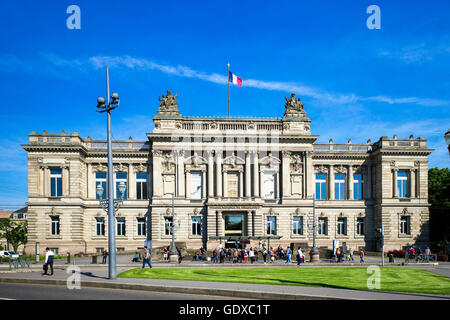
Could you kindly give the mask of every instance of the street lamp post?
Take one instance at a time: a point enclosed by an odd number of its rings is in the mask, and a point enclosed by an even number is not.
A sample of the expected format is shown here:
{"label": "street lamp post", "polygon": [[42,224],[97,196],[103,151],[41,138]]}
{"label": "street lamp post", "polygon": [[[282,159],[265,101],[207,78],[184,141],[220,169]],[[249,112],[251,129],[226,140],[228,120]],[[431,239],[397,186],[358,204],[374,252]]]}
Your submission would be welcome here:
{"label": "street lamp post", "polygon": [[313,238],[313,247],[311,250],[310,254],[311,262],[319,262],[320,257],[319,255],[319,251],[316,246],[316,237],[317,227],[315,211],[315,194],[313,194]]}
{"label": "street lamp post", "polygon": [[178,252],[175,246],[175,231],[178,230],[179,226],[179,224],[178,222],[178,226],[175,226],[174,204],[174,201],[175,193],[172,193],[172,222],[170,230],[171,230],[172,238],[172,242],[171,246],[172,246],[169,259],[170,259],[170,262],[177,262],[178,260]]}
{"label": "street lamp post", "polygon": [[450,155],[450,128],[445,134],[444,138],[447,144],[449,153]]}
{"label": "street lamp post", "polygon": [[[97,112],[103,113],[107,111],[107,142],[108,168],[107,199],[103,201],[100,197],[100,203],[107,212],[108,214],[108,236],[109,258],[108,270],[109,274],[109,279],[116,279],[117,276],[116,271],[116,254],[115,231],[115,212],[119,207],[121,203],[121,199],[118,201],[114,201],[113,182],[113,169],[112,148],[111,125],[111,111],[119,106],[120,101],[119,96],[115,91],[110,97],[109,84],[109,70],[107,66],[106,71],[106,77],[107,101],[106,106],[104,97],[98,97],[97,102]],[[97,192],[101,191],[98,188]],[[109,101],[111,97],[112,101]]]}

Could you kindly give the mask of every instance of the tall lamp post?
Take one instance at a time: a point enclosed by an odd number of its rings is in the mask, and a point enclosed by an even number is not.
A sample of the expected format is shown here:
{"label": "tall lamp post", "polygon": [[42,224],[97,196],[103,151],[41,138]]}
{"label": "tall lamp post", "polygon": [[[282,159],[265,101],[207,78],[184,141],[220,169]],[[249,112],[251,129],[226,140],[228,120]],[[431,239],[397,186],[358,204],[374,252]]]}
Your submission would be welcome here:
{"label": "tall lamp post", "polygon": [[172,193],[172,222],[170,230],[171,230],[172,238],[172,242],[171,246],[172,246],[170,254],[170,262],[177,262],[178,260],[178,252],[175,246],[175,230],[176,232],[179,228],[179,221],[177,226],[175,226],[174,204],[174,201],[175,193]]}
{"label": "tall lamp post", "polygon": [[[112,148],[111,125],[111,111],[119,106],[120,101],[119,96],[115,91],[110,97],[109,82],[109,70],[107,66],[106,71],[106,77],[107,101],[106,106],[104,97],[98,97],[97,102],[97,112],[103,113],[107,112],[107,150],[108,158],[107,199],[105,200],[100,199],[100,203],[108,214],[108,236],[109,258],[108,270],[109,274],[109,279],[117,279],[116,266],[116,254],[115,231],[115,211],[119,208],[122,198],[118,201],[114,201],[113,169]],[[121,187],[126,187],[124,183]],[[99,187],[96,194],[100,191]],[[111,97],[112,101],[109,101]]]}
{"label": "tall lamp post", "polygon": [[316,237],[317,227],[315,211],[315,194],[313,194],[313,228],[312,226],[313,232],[313,246],[310,253],[311,262],[319,262],[319,257],[320,259],[319,252],[319,251],[316,246]]}
{"label": "tall lamp post", "polygon": [[444,138],[447,144],[449,153],[450,155],[450,128],[445,134]]}

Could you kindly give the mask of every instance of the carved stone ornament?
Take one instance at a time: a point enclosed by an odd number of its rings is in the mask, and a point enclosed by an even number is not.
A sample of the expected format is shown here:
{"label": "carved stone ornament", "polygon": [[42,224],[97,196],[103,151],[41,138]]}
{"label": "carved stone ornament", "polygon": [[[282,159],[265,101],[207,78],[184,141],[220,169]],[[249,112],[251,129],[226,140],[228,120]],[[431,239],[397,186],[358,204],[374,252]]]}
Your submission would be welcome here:
{"label": "carved stone ornament", "polygon": [[162,172],[166,174],[169,173],[174,173],[175,171],[175,163],[173,159],[173,156],[169,153],[167,153],[163,155],[162,168]]}
{"label": "carved stone ornament", "polygon": [[306,116],[306,114],[303,108],[304,104],[302,103],[300,98],[296,98],[294,93],[292,93],[290,98],[285,97],[286,102],[285,105],[285,111],[284,118],[296,118]]}
{"label": "carved stone ornament", "polygon": [[166,95],[163,94],[162,97],[159,98],[160,104],[159,108],[157,112],[156,116],[180,116],[180,113],[178,109],[178,103],[176,100],[177,96],[177,92],[173,96],[169,90],[168,90]]}
{"label": "carved stone ornament", "polygon": [[135,172],[139,172],[140,173],[145,172],[143,173],[147,172],[147,166],[141,163],[137,164],[134,165]]}
{"label": "carved stone ornament", "polygon": [[324,174],[328,173],[328,168],[326,166],[322,165],[316,165],[315,167],[315,171],[316,173],[320,173]]}
{"label": "carved stone ornament", "polygon": [[100,163],[94,167],[94,171],[99,172],[106,172],[107,170],[107,166],[101,163]]}
{"label": "carved stone ornament", "polygon": [[263,158],[259,161],[259,163],[266,166],[270,168],[273,168],[278,167],[281,162],[278,158],[275,157],[274,158],[270,152],[269,155]]}
{"label": "carved stone ornament", "polygon": [[249,122],[248,127],[248,129],[252,130],[255,129],[255,125],[254,121],[250,121],[252,122]]}
{"label": "carved stone ornament", "polygon": [[338,166],[334,166],[334,171],[337,173],[345,174],[347,170],[346,170],[345,166],[341,165],[336,165]]}
{"label": "carved stone ornament", "polygon": [[198,215],[199,211],[198,208],[195,208],[193,212],[194,215]]}
{"label": "carved stone ornament", "polygon": [[114,171],[119,172],[126,172],[127,170],[127,166],[126,166],[121,163],[117,164],[119,165],[114,165]]}
{"label": "carved stone ornament", "polygon": [[236,168],[237,165],[241,165],[245,164],[245,161],[242,159],[234,155],[228,157],[225,159],[224,159],[223,163],[232,167],[232,168]]}
{"label": "carved stone ornament", "polygon": [[195,167],[199,167],[199,166],[207,163],[207,160],[204,158],[198,155],[197,152],[194,152],[194,155],[186,159],[185,163],[188,164],[190,164]]}
{"label": "carved stone ornament", "polygon": [[217,123],[213,121],[213,122],[210,123],[210,129],[214,130],[218,128]]}
{"label": "carved stone ornament", "polygon": [[303,164],[301,155],[297,154],[294,154],[291,158],[291,172],[300,174],[303,173]]}

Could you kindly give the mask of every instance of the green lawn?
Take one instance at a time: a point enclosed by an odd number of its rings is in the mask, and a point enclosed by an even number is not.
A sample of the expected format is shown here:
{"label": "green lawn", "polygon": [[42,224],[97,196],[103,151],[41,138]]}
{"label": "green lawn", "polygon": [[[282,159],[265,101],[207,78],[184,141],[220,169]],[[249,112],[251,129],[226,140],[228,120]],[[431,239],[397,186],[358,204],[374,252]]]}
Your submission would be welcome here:
{"label": "green lawn", "polygon": [[[119,274],[118,277],[125,278],[144,278],[205,281],[229,282],[263,284],[309,286],[336,288],[368,290],[367,281],[372,274],[368,274],[366,267],[334,267],[292,268],[281,267],[261,268],[241,268],[237,267],[229,268],[206,268],[174,268],[132,269]],[[411,268],[393,267],[382,267],[381,272],[381,291],[389,291],[438,294],[450,294],[450,278],[445,277],[425,270]]]}

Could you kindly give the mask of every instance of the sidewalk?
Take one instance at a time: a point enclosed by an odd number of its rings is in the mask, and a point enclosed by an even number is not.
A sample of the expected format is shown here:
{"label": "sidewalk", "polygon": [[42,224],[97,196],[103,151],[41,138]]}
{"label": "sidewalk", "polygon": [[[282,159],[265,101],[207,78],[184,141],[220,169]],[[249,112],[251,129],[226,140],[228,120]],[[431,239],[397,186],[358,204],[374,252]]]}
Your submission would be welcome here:
{"label": "sidewalk", "polygon": [[[268,285],[232,283],[197,281],[189,281],[154,279],[139,279],[121,278],[114,280],[107,279],[108,268],[91,267],[80,267],[81,287],[92,287],[118,289],[143,290],[150,291],[221,296],[239,298],[275,300],[281,299],[296,300],[326,299],[339,300],[343,299],[358,300],[430,300],[439,299],[450,300],[450,296],[446,295],[418,294],[345,289],[312,287]],[[60,285],[67,285],[67,279],[72,274],[66,273],[67,266],[55,266],[55,276],[42,276],[40,272],[6,273],[0,273],[0,282]],[[119,273],[129,269],[128,267],[118,266],[117,271]]]}

